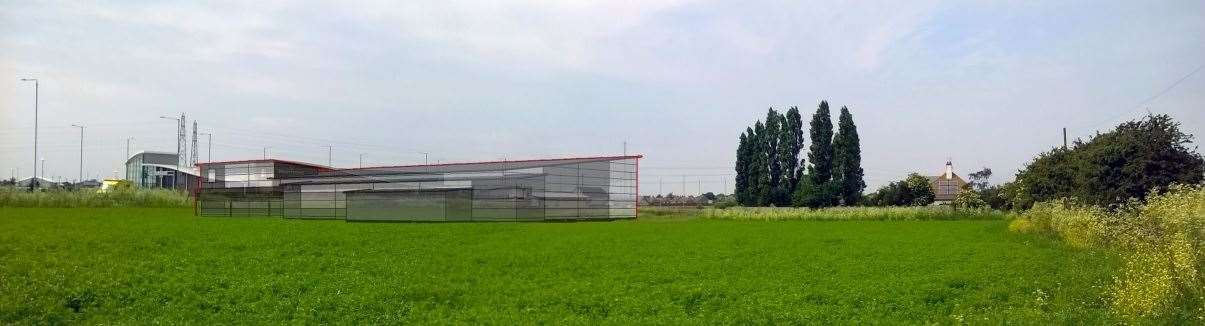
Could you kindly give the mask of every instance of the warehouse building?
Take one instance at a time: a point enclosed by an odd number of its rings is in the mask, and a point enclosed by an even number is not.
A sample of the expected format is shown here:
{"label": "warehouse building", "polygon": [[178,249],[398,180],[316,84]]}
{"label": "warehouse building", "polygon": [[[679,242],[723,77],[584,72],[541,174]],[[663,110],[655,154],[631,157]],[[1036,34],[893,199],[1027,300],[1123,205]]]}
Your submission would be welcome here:
{"label": "warehouse building", "polygon": [[637,180],[639,155],[571,158],[337,169],[302,163],[273,160],[207,163],[201,165],[203,180],[197,197],[200,215],[278,215],[287,218],[312,219],[342,219],[352,221],[520,221],[621,219],[637,217]]}
{"label": "warehouse building", "polygon": [[333,170],[328,167],[305,163],[271,159],[257,160],[202,163],[198,165],[200,173],[200,186],[196,195],[198,214],[205,216],[283,216],[283,211],[281,181],[288,178],[312,175]]}

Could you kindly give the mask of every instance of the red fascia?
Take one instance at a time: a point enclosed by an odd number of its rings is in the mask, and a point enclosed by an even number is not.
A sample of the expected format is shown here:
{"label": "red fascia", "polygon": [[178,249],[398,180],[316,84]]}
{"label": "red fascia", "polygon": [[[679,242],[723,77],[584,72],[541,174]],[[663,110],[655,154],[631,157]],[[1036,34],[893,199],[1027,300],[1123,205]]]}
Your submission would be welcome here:
{"label": "red fascia", "polygon": [[536,159],[516,160],[494,161],[466,162],[460,162],[436,164],[403,165],[383,166],[378,166],[359,168],[333,169],[339,171],[344,171],[370,169],[385,168],[397,168],[420,167],[452,166],[461,165],[483,164],[504,163],[517,163],[540,162],[547,162],[573,160],[592,159],[638,159],[643,158],[643,155],[636,155],[614,156],[582,157],[555,158],[549,159]]}
{"label": "red fascia", "polygon": [[[227,164],[250,163],[262,163],[266,162],[299,165],[322,169],[324,172],[329,171],[338,170],[338,169],[317,164],[295,161],[275,159],[260,159],[256,160],[245,160],[223,161],[204,162],[204,164]],[[203,163],[198,163],[199,165]]]}

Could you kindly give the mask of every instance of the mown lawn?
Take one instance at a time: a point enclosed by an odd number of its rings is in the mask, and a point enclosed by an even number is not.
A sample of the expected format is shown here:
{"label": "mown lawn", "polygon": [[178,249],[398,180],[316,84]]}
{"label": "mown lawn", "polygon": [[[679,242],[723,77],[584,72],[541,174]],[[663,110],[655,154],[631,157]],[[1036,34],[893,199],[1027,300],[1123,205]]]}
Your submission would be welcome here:
{"label": "mown lawn", "polygon": [[281,220],[273,218],[197,218],[188,209],[36,209],[0,208],[0,323],[238,323],[275,324],[283,322],[389,323],[393,322],[544,323],[782,323],[786,322],[991,323],[1109,323],[1105,291],[1118,260],[1106,252],[1069,249],[1053,241],[1007,232],[1005,221],[728,221],[681,218],[615,222],[400,224]]}

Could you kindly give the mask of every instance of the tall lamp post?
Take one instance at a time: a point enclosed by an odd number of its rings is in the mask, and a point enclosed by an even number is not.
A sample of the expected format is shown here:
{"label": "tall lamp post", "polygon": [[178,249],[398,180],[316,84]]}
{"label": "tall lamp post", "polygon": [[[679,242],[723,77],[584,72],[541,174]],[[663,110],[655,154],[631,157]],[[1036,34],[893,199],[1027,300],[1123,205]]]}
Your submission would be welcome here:
{"label": "tall lamp post", "polygon": [[37,181],[38,173],[37,168],[38,170],[38,103],[39,81],[35,78],[22,78],[21,81],[32,81],[35,85],[35,111],[34,120],[35,124],[34,141],[34,150],[33,154],[34,162],[33,161],[34,169],[30,184],[30,188],[31,192],[35,188]]}
{"label": "tall lamp post", "polygon": [[210,133],[200,133],[200,135],[208,136],[207,137],[207,143],[208,149],[207,158],[207,162],[212,162],[212,134]]}
{"label": "tall lamp post", "polygon": [[77,182],[83,182],[83,157],[84,135],[84,126],[75,124],[70,125],[73,127],[79,128],[80,132],[80,152],[79,157],[80,161],[79,166],[79,178]]}
{"label": "tall lamp post", "polygon": [[[126,140],[126,149],[125,158],[127,159],[127,163],[130,158],[131,142],[135,138],[133,137],[127,137]],[[129,180],[129,169],[127,165],[124,170],[125,179]],[[114,178],[116,178],[116,173],[114,173]]]}
{"label": "tall lamp post", "polygon": [[[181,118],[170,117],[164,116],[160,116],[161,119],[173,120],[177,122],[177,157],[175,167],[176,165],[175,171],[172,172],[172,189],[175,189],[179,181],[179,172],[181,168],[181,164],[184,159],[183,154],[183,126],[185,122],[182,114]],[[156,182],[162,185],[162,179],[158,178]]]}

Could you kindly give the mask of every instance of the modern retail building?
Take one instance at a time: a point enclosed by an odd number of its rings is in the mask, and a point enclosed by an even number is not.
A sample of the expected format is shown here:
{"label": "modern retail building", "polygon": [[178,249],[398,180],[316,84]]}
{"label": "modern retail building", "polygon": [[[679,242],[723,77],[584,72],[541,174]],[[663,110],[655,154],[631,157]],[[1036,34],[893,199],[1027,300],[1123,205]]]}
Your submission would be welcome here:
{"label": "modern retail building", "polygon": [[130,181],[134,186],[148,188],[168,188],[184,190],[195,190],[197,173],[195,168],[180,165],[177,153],[149,151],[143,151],[130,155],[125,164],[125,170],[126,180]]}
{"label": "modern retail building", "polygon": [[303,219],[342,219],[352,221],[520,221],[622,219],[635,218],[638,213],[638,155],[398,166],[340,169],[314,164],[273,159],[199,163],[199,186],[196,193],[198,213],[203,216],[241,216],[264,215]]}

